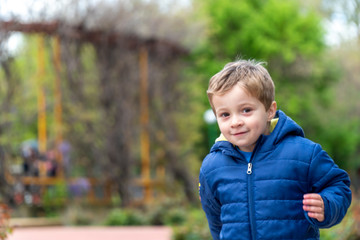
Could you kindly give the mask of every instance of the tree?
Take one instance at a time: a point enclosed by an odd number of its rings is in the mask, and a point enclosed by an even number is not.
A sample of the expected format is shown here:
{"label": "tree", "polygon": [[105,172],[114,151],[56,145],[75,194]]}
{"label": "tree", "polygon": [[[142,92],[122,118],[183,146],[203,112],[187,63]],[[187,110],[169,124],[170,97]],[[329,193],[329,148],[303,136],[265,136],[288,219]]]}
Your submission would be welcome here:
{"label": "tree", "polygon": [[341,79],[333,86],[332,90],[334,94],[334,104],[331,105],[331,111],[323,112],[324,119],[327,119],[319,135],[326,148],[333,157],[338,160],[338,164],[348,170],[352,177],[352,182],[355,190],[358,191],[360,187],[359,163],[360,139],[358,132],[360,131],[359,126],[359,120],[360,108],[359,99],[360,83],[358,77],[360,73],[359,68],[360,63],[359,59],[360,49],[356,39],[352,39],[345,42],[329,50],[329,57],[333,59],[337,64],[341,70]]}
{"label": "tree", "polygon": [[339,0],[320,1],[316,7],[319,13],[323,15],[323,21],[332,24],[341,24],[341,32],[337,32],[338,36],[336,44],[330,45],[327,51],[328,58],[337,66],[339,79],[331,88],[333,100],[330,111],[321,111],[323,117],[319,125],[318,137],[330,154],[336,159],[338,164],[347,169],[352,175],[353,185],[357,190],[359,187],[359,175],[358,171],[359,167],[359,158],[360,140],[357,133],[359,128],[358,120],[359,112],[359,97],[358,93],[360,89],[359,82],[356,76],[359,76],[359,52],[360,40],[359,36],[360,8],[360,2],[356,0],[337,1]]}

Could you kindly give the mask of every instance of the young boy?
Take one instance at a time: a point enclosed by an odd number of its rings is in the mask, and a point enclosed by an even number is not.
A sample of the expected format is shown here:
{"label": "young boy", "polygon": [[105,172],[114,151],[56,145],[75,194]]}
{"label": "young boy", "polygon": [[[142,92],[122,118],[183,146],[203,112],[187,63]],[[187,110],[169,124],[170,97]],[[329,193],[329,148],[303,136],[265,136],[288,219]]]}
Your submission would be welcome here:
{"label": "young boy", "polygon": [[232,240],[242,239],[246,240],[265,239],[319,239],[319,228],[328,228],[340,222],[343,218],[351,202],[350,180],[346,172],[340,169],[319,145],[305,138],[302,128],[276,107],[274,84],[269,74],[262,64],[254,61],[239,60],[228,64],[218,73],[211,78],[207,93],[212,108],[216,116],[221,135],[217,140],[204,160],[200,172],[200,196],[202,205],[207,217],[213,239]]}

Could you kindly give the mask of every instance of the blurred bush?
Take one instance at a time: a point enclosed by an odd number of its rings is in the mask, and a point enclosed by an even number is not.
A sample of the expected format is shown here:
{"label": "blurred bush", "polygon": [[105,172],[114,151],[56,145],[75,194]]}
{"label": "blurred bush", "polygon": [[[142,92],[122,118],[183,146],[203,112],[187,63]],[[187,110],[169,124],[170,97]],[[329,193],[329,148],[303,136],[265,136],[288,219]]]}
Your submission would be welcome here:
{"label": "blurred bush", "polygon": [[111,210],[108,216],[105,221],[105,225],[108,226],[129,226],[144,225],[148,225],[148,222],[145,215],[138,210],[134,209],[121,209],[117,208],[112,210]]}
{"label": "blurred bush", "polygon": [[185,203],[172,199],[165,199],[149,205],[141,209],[123,209],[117,208],[110,211],[105,220],[105,225],[110,226],[123,226],[146,225],[165,225],[171,227],[173,230],[173,240],[205,240],[211,239],[210,233],[205,215],[201,208],[202,207],[183,204]]}
{"label": "blurred bush", "polygon": [[191,208],[193,209],[188,209],[186,212],[186,218],[183,225],[175,226],[173,226],[173,239],[176,240],[205,240],[212,239],[210,233],[205,215],[201,208]]}
{"label": "blurred bush", "polygon": [[12,232],[12,229],[10,225],[9,226],[10,214],[10,210],[8,206],[4,204],[0,203],[0,239],[3,240],[7,239],[9,234]]}
{"label": "blurred bush", "polygon": [[68,192],[67,187],[65,182],[59,182],[57,184],[46,189],[43,196],[43,210],[45,211],[45,215],[48,217],[54,217],[59,215],[61,211],[65,208],[67,199],[68,197]]}
{"label": "blurred bush", "polygon": [[82,226],[91,225],[95,223],[94,221],[100,217],[98,213],[92,209],[91,210],[79,204],[73,204],[69,206],[68,206],[64,212],[62,217],[64,222],[68,225]]}
{"label": "blurred bush", "polygon": [[181,200],[177,200],[169,198],[164,198],[166,199],[159,200],[158,202],[151,204],[146,207],[145,211],[148,217],[149,224],[152,225],[170,225],[168,226],[181,224],[185,221],[186,217],[186,214],[184,202],[181,202]]}

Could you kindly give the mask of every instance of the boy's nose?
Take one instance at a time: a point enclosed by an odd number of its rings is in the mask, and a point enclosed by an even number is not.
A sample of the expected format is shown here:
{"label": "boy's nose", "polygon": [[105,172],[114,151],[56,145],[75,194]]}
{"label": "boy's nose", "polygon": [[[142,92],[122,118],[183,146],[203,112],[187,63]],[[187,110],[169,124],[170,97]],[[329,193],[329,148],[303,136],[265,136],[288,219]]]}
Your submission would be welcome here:
{"label": "boy's nose", "polygon": [[235,127],[242,126],[244,123],[241,117],[235,116],[234,116],[232,120],[232,127]]}

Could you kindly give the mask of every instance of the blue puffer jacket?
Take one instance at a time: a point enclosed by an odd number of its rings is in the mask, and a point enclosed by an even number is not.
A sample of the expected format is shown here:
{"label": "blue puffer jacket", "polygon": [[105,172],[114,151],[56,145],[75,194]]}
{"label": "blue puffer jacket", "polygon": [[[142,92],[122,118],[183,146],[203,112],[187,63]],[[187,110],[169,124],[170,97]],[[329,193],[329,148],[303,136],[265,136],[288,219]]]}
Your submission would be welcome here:
{"label": "blue puffer jacket", "polygon": [[[200,172],[200,195],[202,205],[207,217],[211,233],[214,239],[230,240],[281,239],[319,239],[319,228],[328,228],[340,222],[343,218],[351,202],[350,180],[347,173],[339,168],[322,148],[317,144],[305,138],[301,127],[279,110],[277,113],[278,123],[270,135],[261,135],[258,141],[249,164],[238,149],[226,141],[217,141],[203,162]],[[325,219],[322,223],[308,217],[302,206],[303,195],[307,193],[318,193],[323,197],[325,208]]]}

